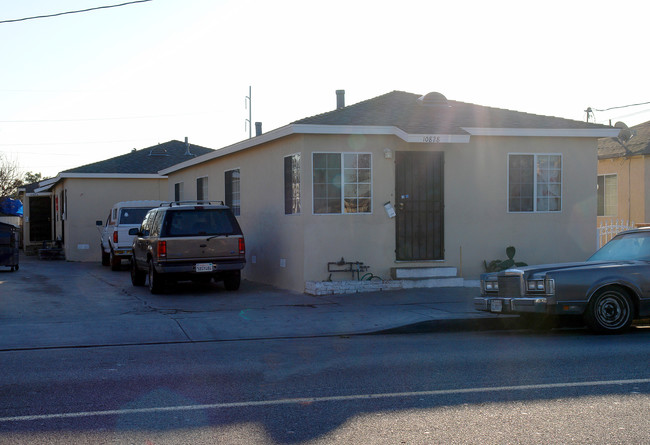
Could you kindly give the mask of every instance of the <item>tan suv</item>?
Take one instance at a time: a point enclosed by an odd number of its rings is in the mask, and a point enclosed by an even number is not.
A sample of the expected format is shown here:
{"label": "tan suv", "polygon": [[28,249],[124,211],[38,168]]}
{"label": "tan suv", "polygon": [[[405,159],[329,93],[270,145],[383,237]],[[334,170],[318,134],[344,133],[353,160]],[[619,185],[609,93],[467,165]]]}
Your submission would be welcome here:
{"label": "tan suv", "polygon": [[240,274],[245,264],[245,246],[244,237],[237,221],[231,210],[220,202],[194,201],[183,201],[162,204],[147,213],[140,228],[131,229],[128,234],[135,235],[132,246],[131,275],[132,284],[136,286],[144,286],[147,279],[151,293],[161,293],[164,289],[166,282],[187,280],[208,282],[212,279],[223,282],[226,290],[237,290],[240,285]]}

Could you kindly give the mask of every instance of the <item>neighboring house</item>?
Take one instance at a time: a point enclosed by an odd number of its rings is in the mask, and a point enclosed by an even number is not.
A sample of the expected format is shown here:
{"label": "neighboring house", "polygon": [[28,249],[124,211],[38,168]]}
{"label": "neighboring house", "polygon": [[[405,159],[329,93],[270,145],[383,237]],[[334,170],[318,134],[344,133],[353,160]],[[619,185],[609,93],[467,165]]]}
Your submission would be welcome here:
{"label": "neighboring house", "polygon": [[[167,178],[157,172],[175,164],[212,151],[211,149],[189,144],[186,138],[185,142],[175,140],[140,150],[134,150],[127,154],[61,172],[54,178],[42,181],[32,193],[26,193],[27,202],[24,208],[33,210],[25,212],[25,233],[38,233],[37,237],[30,235],[30,240],[37,241],[43,238],[61,240],[64,248],[65,258],[71,261],[101,261],[100,235],[95,221],[105,222],[112,205],[118,201],[141,200],[165,200],[167,196]],[[50,211],[50,229],[49,233],[44,225],[37,230],[31,227],[35,220],[30,216],[33,212],[34,206],[32,200],[43,200],[35,207],[46,208],[48,204],[45,199],[49,199]]]}
{"label": "neighboring house", "polygon": [[310,117],[160,171],[161,175],[168,176],[169,199],[181,188],[186,199],[221,199],[235,211],[246,237],[247,264],[243,272],[246,278],[302,292],[309,281],[357,279],[354,273],[332,272],[350,266],[334,264],[359,262],[368,267],[364,272],[387,279],[402,268],[445,266],[456,268],[461,277],[475,279],[483,270],[483,260],[504,259],[507,245],[517,247],[516,260],[532,263],[582,260],[594,251],[596,204],[595,183],[597,138],[617,136],[619,129],[600,125],[452,101],[435,92],[424,96],[396,91],[346,107],[342,91],[338,91],[337,110]]}
{"label": "neighboring house", "polygon": [[51,192],[36,193],[35,191],[39,186],[39,182],[29,184],[26,184],[18,188],[18,198],[23,202],[23,209],[21,246],[24,250],[33,245],[34,251],[44,241],[53,239]]}
{"label": "neighboring house", "polygon": [[600,139],[598,145],[598,207],[597,212],[599,225],[611,220],[622,220],[626,222],[645,223],[650,222],[650,160],[650,121],[632,127],[623,129],[619,137]]}

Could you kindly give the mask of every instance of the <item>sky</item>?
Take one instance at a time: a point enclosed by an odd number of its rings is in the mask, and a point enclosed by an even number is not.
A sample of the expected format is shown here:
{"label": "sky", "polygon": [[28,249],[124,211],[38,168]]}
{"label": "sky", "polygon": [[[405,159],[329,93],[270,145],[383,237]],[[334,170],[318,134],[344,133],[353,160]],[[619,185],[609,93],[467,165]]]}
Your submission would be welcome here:
{"label": "sky", "polygon": [[[58,172],[176,139],[218,150],[248,138],[249,94],[253,122],[262,122],[264,133],[302,118],[334,110],[338,88],[346,91],[346,106],[396,90],[419,94],[438,91],[451,100],[584,121],[587,107],[598,110],[650,102],[647,18],[650,14],[650,1],[548,0],[541,2],[507,1],[330,0],[324,3],[304,0],[155,0],[55,17],[0,23],[0,153],[17,164],[21,170],[53,178]],[[124,3],[130,0],[0,0],[0,22]],[[650,103],[595,113],[595,122],[607,124],[621,121],[631,126],[650,120]]]}

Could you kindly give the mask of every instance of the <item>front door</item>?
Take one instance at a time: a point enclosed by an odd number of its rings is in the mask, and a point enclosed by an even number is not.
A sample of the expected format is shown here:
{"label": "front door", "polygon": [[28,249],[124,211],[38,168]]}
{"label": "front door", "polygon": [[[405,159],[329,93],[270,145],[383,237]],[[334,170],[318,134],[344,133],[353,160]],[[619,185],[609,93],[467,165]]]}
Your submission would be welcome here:
{"label": "front door", "polygon": [[396,171],[396,261],[411,261],[444,260],[444,208],[443,175],[444,165],[442,152],[419,152],[397,151],[395,155]]}

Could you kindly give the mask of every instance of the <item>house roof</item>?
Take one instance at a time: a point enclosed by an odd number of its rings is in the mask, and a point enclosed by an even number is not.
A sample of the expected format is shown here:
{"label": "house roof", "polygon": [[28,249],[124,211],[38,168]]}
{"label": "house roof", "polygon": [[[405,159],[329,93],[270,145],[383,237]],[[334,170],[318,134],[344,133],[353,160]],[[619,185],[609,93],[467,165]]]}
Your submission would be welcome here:
{"label": "house roof", "polygon": [[[631,127],[626,131],[622,131],[618,138],[603,138],[598,141],[598,155],[599,159],[604,159],[628,156],[645,155],[650,155],[650,121]],[[625,134],[631,137],[625,142]]]}
{"label": "house roof", "polygon": [[430,93],[424,96],[400,91],[395,91],[343,108],[296,121],[294,124],[394,126],[410,134],[467,134],[465,127],[473,128],[548,129],[603,129],[603,125],[553,117],[539,115],[466,103],[447,99],[441,93]]}
{"label": "house roof", "polygon": [[37,193],[47,191],[54,185],[65,178],[161,178],[160,171],[182,162],[194,159],[213,151],[212,149],[175,140],[138,150],[134,149],[130,153],[94,163],[89,164],[60,172],[55,178],[44,180],[39,183],[39,187],[33,191]]}
{"label": "house roof", "polygon": [[616,136],[620,129],[597,124],[495,108],[449,100],[439,93],[429,93],[424,96],[400,91],[395,91],[355,104],[314,116],[305,118],[266,133],[164,169],[159,172],[164,175],[294,134],[333,134],[394,135],[410,143],[469,143],[472,136],[575,137],[599,138]]}
{"label": "house roof", "polygon": [[159,171],[171,166],[207,153],[213,151],[212,149],[190,144],[189,145],[189,155],[187,150],[188,146],[183,142],[176,140],[172,140],[158,145],[138,150],[134,150],[127,154],[63,171],[62,173],[131,174],[157,174]]}
{"label": "house roof", "polygon": [[29,184],[24,184],[20,187],[18,189],[19,191],[27,193],[33,193],[35,189],[37,189],[38,188],[41,181],[37,181]]}

